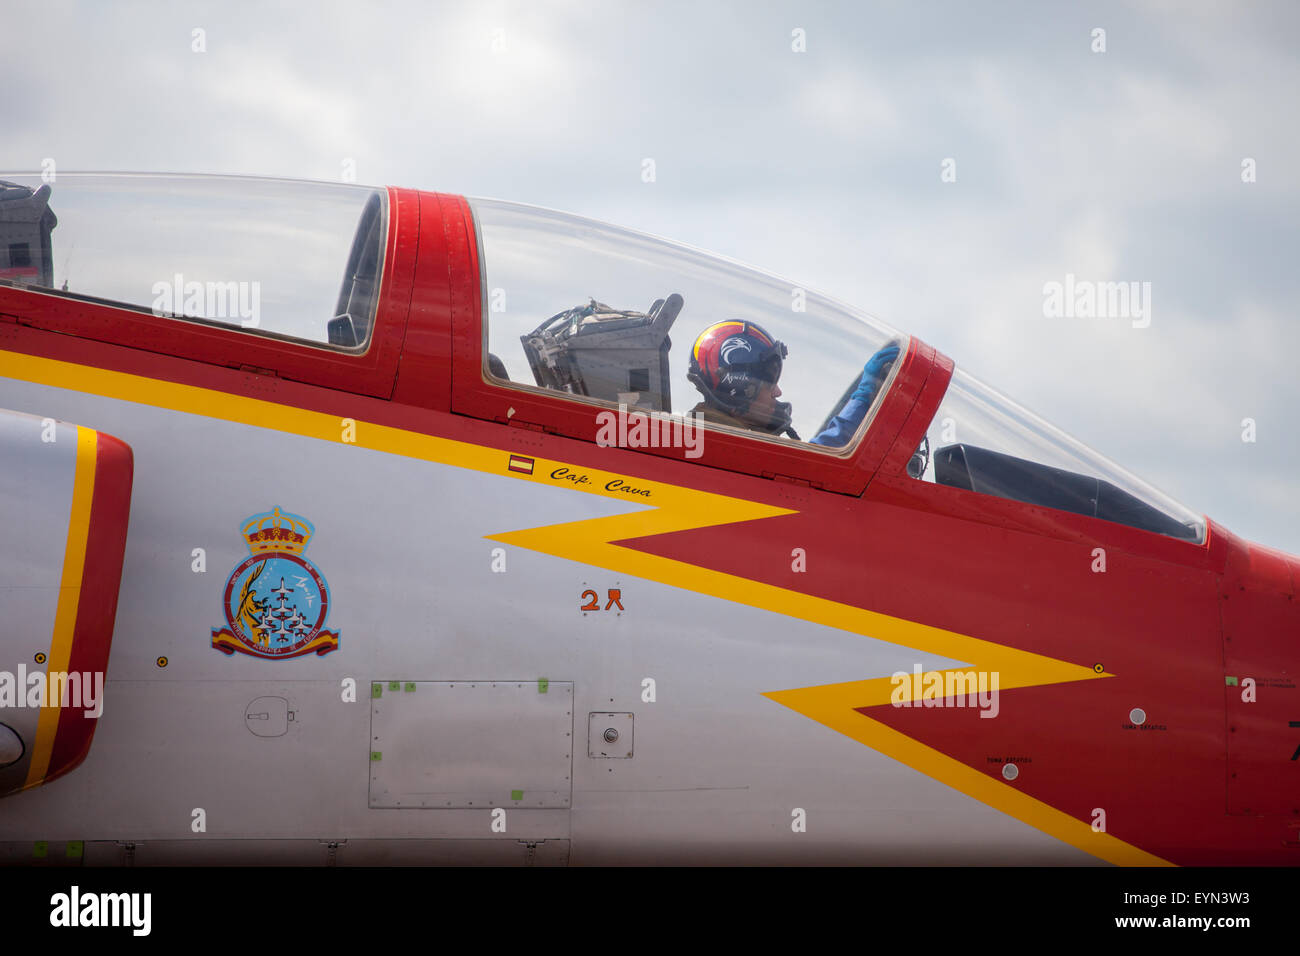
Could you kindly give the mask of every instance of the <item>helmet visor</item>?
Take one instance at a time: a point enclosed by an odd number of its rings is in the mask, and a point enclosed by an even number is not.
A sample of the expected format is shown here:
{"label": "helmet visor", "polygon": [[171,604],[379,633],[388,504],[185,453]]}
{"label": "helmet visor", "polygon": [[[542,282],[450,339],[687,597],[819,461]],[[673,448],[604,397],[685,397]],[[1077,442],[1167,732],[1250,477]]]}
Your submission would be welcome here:
{"label": "helmet visor", "polygon": [[774,343],[767,353],[756,363],[755,376],[764,381],[774,385],[779,381],[783,368],[783,359],[789,353],[784,343],[778,341]]}

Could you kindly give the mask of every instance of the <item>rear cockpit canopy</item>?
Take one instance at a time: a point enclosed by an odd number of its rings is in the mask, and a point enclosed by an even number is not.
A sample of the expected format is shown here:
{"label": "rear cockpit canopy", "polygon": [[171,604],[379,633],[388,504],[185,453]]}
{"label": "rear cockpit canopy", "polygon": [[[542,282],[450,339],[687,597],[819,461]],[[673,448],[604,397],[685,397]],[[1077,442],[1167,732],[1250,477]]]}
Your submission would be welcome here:
{"label": "rear cockpit canopy", "polygon": [[246,331],[349,349],[365,349],[373,319],[387,236],[387,193],[356,185],[210,176],[60,173],[46,184],[39,176],[0,176],[0,281],[163,316],[238,327]]}

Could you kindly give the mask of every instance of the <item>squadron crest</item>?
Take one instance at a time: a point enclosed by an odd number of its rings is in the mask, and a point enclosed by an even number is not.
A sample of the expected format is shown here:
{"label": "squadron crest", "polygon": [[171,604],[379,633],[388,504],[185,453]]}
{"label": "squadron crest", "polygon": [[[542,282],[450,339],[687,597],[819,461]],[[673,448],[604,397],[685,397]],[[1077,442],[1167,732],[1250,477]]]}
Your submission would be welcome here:
{"label": "squadron crest", "polygon": [[238,652],[266,659],[282,659],[312,654],[323,655],[339,648],[340,633],[325,629],[330,600],[327,582],[317,567],[303,556],[315,531],[313,524],[301,516],[283,512],[277,507],[270,512],[254,515],[242,522],[241,531],[251,555],[235,567],[226,583],[222,603],[227,626],[212,629],[212,647],[228,655]]}

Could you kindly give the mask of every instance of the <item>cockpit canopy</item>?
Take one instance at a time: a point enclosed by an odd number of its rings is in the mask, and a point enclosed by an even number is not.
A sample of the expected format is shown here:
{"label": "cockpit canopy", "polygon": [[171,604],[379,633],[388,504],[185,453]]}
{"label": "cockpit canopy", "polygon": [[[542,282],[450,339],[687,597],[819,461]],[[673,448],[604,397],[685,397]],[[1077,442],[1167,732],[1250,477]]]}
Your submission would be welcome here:
{"label": "cockpit canopy", "polygon": [[373,320],[387,236],[387,192],[353,185],[226,177],[60,174],[47,183],[37,176],[0,175],[0,282],[141,311],[352,350],[365,350]]}
{"label": "cockpit canopy", "polygon": [[[887,373],[850,442],[810,444],[846,406],[869,360],[892,342],[902,346],[895,370],[913,341],[871,316],[794,283],[729,260],[615,226],[534,207],[488,199],[471,199],[483,273],[484,375],[500,384],[559,392],[573,399],[685,415],[700,407],[702,393],[687,380],[693,342],[715,322],[733,319],[756,323],[788,348],[778,388],[791,405],[793,424],[810,453],[849,456],[871,426],[895,378]],[[1102,519],[1190,541],[1204,541],[1204,519],[958,368],[906,470],[914,479]],[[757,442],[794,442],[757,428],[746,433]]]}
{"label": "cockpit canopy", "polygon": [[[860,378],[865,361],[886,343],[906,338],[872,317],[778,277],[640,233],[531,206],[486,199],[470,199],[480,244],[489,375],[497,379],[562,391],[580,397],[686,416],[705,398],[688,379],[692,345],[703,331],[721,320],[740,319],[757,323],[789,348],[779,387],[792,406],[794,428],[809,439],[817,435]],[[774,438],[755,429],[752,438]],[[866,420],[879,408],[877,399]]]}
{"label": "cockpit canopy", "polygon": [[[643,233],[535,207],[487,199],[470,199],[481,276],[482,388],[526,391],[556,402],[633,409],[678,419],[708,405],[691,372],[694,345],[705,330],[720,323],[762,328],[764,341],[781,356],[763,400],[782,398],[788,432],[730,416],[704,416],[708,428],[740,437],[740,458],[759,462],[779,451],[790,461],[851,465],[887,402],[894,396],[929,417],[928,431],[905,469],[914,480],[1105,520],[1193,542],[1205,541],[1204,519],[958,368],[942,396],[901,392],[897,373],[921,344],[867,314],[785,279]],[[369,358],[390,244],[389,192],[362,186],[224,177],[61,174],[47,183],[39,176],[0,175],[0,284],[199,326],[313,347],[313,354],[337,353],[341,369]],[[446,264],[423,252],[415,268],[446,282]],[[445,240],[447,225],[428,215],[418,226]]]}

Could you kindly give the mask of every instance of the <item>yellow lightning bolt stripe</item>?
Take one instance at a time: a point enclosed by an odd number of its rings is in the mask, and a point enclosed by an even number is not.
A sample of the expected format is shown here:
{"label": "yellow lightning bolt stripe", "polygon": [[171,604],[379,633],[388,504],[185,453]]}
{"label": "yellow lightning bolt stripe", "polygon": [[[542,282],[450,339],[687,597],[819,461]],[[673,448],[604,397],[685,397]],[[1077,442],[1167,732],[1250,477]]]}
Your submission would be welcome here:
{"label": "yellow lightning bolt stripe", "polygon": [[[340,417],[260,399],[0,350],[0,376],[258,427],[438,463],[558,487],[580,490],[623,502],[653,505],[652,509],[574,523],[608,529],[608,541],[793,513],[786,509],[679,486],[652,482],[559,461],[536,458],[532,476],[505,470],[509,456],[523,454],[363,421],[352,422],[353,442],[344,439],[349,429]],[[650,491],[650,498],[604,487],[617,479]],[[560,468],[587,478],[587,482],[552,478],[550,474]],[[562,536],[565,525],[554,526],[541,540]],[[585,530],[578,535],[585,541],[594,536]],[[625,556],[637,552],[610,548]]]}
{"label": "yellow lightning bolt stripe", "polygon": [[[1173,866],[1170,862],[1107,833],[1095,831],[1092,826],[1001,781],[859,712],[855,708],[888,702],[893,683],[887,678],[773,692],[764,695],[936,780],[1090,854],[1119,866]],[[1088,677],[1111,677],[1089,671]],[[1018,681],[1015,686],[1032,686]],[[1083,674],[1069,679],[1083,679]]]}
{"label": "yellow lightning bolt stripe", "polygon": [[[999,673],[999,691],[1113,676],[1071,663],[690,564],[613,545],[611,541],[703,526],[684,514],[677,518],[648,512],[579,521],[489,536],[494,540],[719,598],[924,651],[939,657],[969,661],[976,670]],[[1172,864],[1062,811],[857,711],[861,707],[890,703],[896,685],[889,677],[771,692],[763,695],[1085,852],[1118,865],[1153,866]],[[897,699],[913,699],[911,681]],[[728,521],[710,520],[704,524],[722,524]],[[641,519],[634,528],[628,518]],[[641,482],[656,490],[661,486]],[[972,668],[952,668],[965,673]]]}
{"label": "yellow lightning bolt stripe", "polygon": [[[1111,676],[1078,665],[683,562],[614,545],[614,541],[789,514],[792,510],[536,457],[532,476],[505,470],[510,451],[364,422],[355,422],[356,446],[552,486],[562,485],[605,497],[653,505],[651,509],[494,535],[489,539],[738,603],[970,663],[979,670],[997,670],[1002,690]],[[1125,865],[1165,865],[1163,860],[1088,825],[857,712],[855,708],[890,702],[891,680],[879,679],[771,692],[765,696],[896,759],[964,793],[1102,859]],[[254,398],[0,350],[0,376],[339,443],[344,438],[339,417]],[[650,491],[649,499],[605,488],[616,478]],[[590,478],[585,484],[550,477],[559,467]]]}

